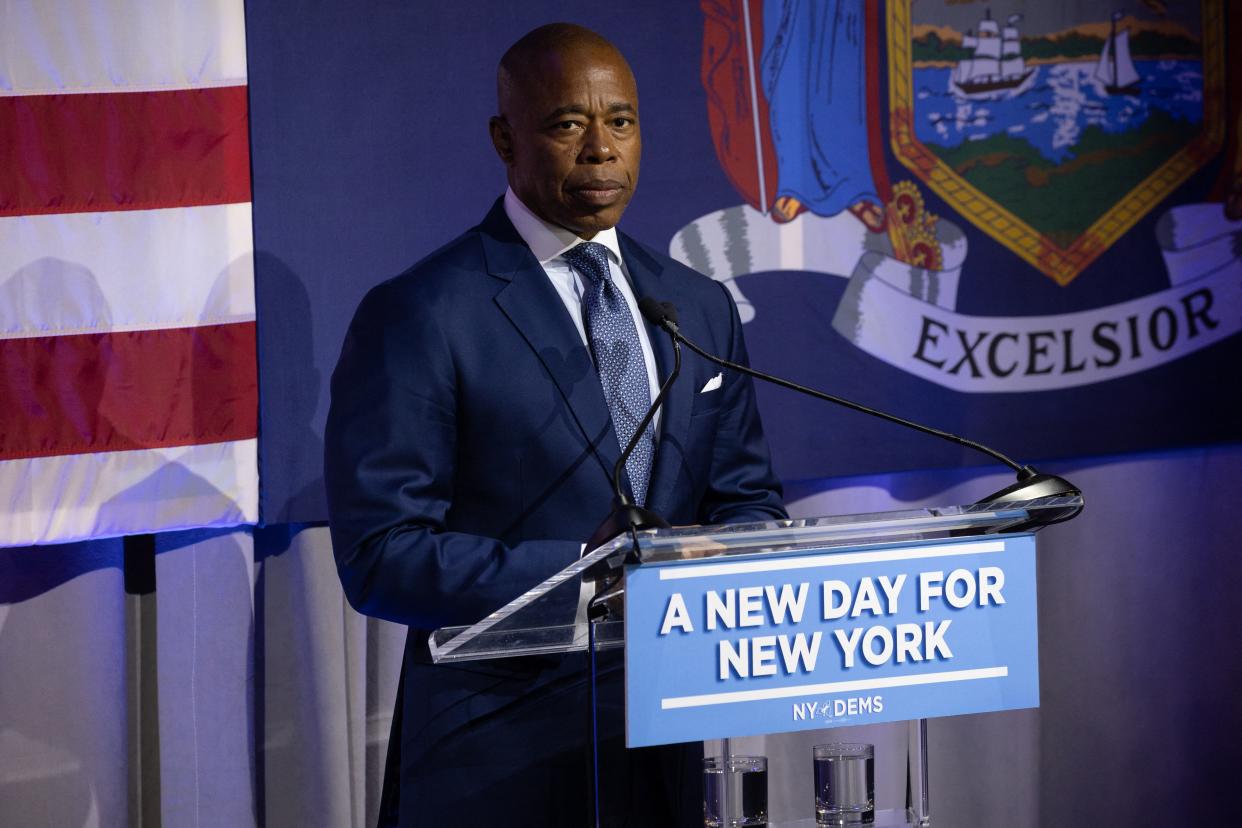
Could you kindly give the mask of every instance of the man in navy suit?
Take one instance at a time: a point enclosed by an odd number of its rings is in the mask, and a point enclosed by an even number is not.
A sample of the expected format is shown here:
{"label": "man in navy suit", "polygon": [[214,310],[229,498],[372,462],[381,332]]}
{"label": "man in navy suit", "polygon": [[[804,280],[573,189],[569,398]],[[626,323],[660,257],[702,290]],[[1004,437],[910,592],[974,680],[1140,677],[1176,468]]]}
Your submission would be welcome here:
{"label": "man in navy suit", "polygon": [[[372,289],[355,314],[332,383],[332,404],[325,436],[327,481],[335,555],[346,596],[359,611],[410,626],[398,710],[385,786],[385,818],[400,826],[589,825],[592,759],[584,656],[506,660],[459,666],[432,665],[428,655],[427,632],[444,625],[471,624],[573,562],[611,504],[611,471],[622,447],[615,381],[610,385],[595,320],[583,308],[586,273],[572,248],[591,240],[612,284],[611,327],[630,325],[625,390],[652,397],[673,364],[672,344],[637,313],[636,300],[647,295],[678,306],[682,328],[709,350],[742,363],[747,358],[736,308],[723,287],[614,230],[637,183],[641,146],[636,85],[625,58],[602,37],[579,27],[556,23],[530,32],[505,54],[498,73],[499,113],[490,124],[493,143],[507,170],[509,190],[478,225],[402,274]],[[749,379],[690,358],[655,424],[653,463],[627,467],[625,485],[673,525],[773,520],[785,516]],[[601,799],[605,825],[676,825],[702,816],[694,747],[625,751],[618,659],[606,659],[601,680]]]}

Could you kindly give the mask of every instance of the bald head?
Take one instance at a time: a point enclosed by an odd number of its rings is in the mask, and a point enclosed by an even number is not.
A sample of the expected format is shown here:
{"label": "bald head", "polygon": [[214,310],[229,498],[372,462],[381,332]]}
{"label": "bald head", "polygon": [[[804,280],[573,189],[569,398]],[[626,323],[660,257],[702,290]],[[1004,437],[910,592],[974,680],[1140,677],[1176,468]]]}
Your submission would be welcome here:
{"label": "bald head", "polygon": [[532,30],[513,44],[500,59],[497,72],[497,104],[500,115],[508,115],[514,103],[522,102],[523,88],[540,77],[550,66],[564,62],[566,56],[592,53],[601,57],[609,57],[630,68],[617,48],[605,38],[592,30],[572,23],[550,23]]}
{"label": "bald head", "polygon": [[596,33],[574,24],[558,23],[539,27],[519,39],[502,57],[497,72],[498,113],[489,124],[494,147],[506,166],[509,185],[524,204],[545,221],[565,227],[586,239],[616,224],[628,204],[637,181],[641,150],[637,90],[631,68],[615,46]]}

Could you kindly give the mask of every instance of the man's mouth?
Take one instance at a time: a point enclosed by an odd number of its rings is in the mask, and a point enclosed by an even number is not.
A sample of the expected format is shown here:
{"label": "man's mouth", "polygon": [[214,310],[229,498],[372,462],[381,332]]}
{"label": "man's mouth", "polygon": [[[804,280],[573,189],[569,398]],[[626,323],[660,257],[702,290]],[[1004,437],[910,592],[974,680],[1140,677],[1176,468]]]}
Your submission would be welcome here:
{"label": "man's mouth", "polygon": [[605,179],[572,186],[569,190],[575,197],[586,202],[599,205],[607,205],[612,203],[625,192],[625,187],[623,183],[617,180]]}

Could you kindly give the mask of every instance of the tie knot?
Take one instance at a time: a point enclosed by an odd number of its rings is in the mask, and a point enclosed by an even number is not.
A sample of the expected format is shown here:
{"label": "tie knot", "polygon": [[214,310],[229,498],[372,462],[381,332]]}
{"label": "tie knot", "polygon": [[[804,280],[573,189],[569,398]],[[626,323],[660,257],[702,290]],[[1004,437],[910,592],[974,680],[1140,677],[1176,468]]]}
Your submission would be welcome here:
{"label": "tie knot", "polygon": [[610,279],[610,272],[608,263],[609,255],[608,248],[601,243],[587,241],[579,244],[566,251],[563,255],[566,260],[572,266],[589,279],[593,284]]}

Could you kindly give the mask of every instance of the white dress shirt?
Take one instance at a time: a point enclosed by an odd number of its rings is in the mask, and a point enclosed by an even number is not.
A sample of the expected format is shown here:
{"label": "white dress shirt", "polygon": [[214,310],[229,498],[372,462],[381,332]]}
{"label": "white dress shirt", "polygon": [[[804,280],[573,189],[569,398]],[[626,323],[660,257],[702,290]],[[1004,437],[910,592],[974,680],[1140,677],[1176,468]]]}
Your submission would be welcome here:
{"label": "white dress shirt", "polygon": [[[564,258],[564,252],[585,241],[571,231],[545,221],[530,210],[509,188],[504,196],[504,210],[519,234],[534,254],[560,297],[584,344],[590,349],[585,327],[583,307],[583,279]],[[605,246],[609,253],[609,266],[614,283],[627,303],[635,323],[647,373],[650,397],[653,401],[658,392],[659,382],[653,350],[620,250],[615,227],[596,233],[592,240]],[[658,435],[660,417],[658,411],[652,425]]]}

